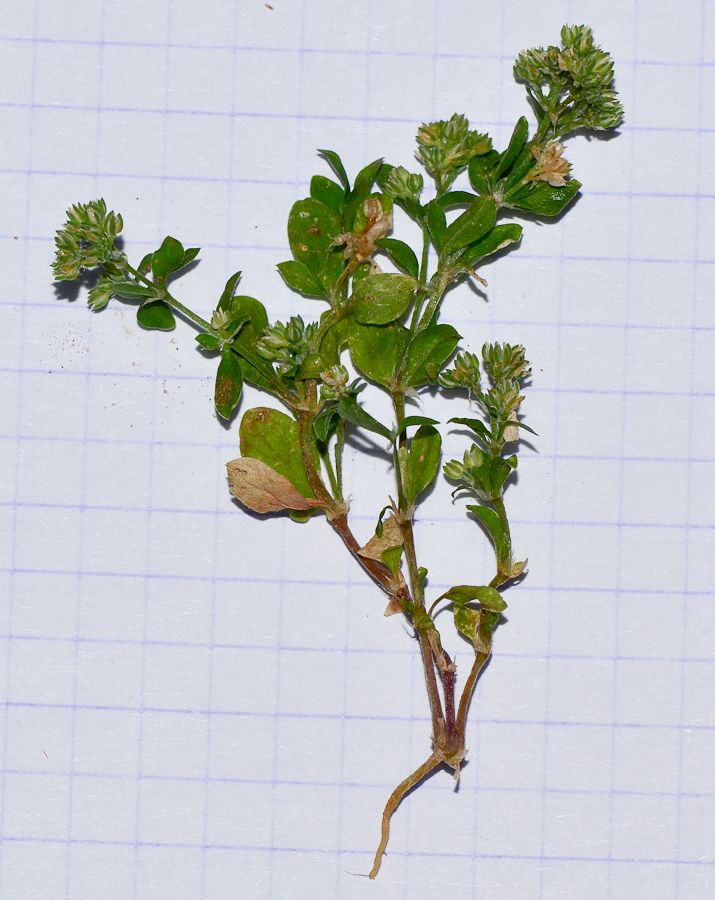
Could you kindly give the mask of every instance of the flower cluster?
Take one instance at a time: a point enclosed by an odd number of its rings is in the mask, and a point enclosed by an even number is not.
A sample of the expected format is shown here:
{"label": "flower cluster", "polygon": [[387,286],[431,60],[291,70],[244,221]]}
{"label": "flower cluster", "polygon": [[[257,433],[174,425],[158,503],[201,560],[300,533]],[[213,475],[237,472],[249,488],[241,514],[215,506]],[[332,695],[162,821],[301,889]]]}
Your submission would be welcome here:
{"label": "flower cluster", "polygon": [[308,353],[309,344],[316,327],[315,323],[310,323],[306,326],[300,316],[290,318],[289,323],[278,322],[274,325],[266,328],[256,346],[256,350],[262,358],[275,362],[277,371],[284,376],[293,377]]}
{"label": "flower cluster", "polygon": [[440,121],[422,125],[417,132],[418,157],[435,179],[439,190],[444,191],[454,179],[460,170],[464,168],[474,156],[487,154],[492,149],[491,140],[488,136],[469,130],[469,123],[465,115],[455,114],[447,121]]}
{"label": "flower cluster", "polygon": [[[122,230],[123,224],[121,215],[107,211],[105,200],[101,199],[87,204],[77,204],[68,209],[68,218],[63,228],[57,231],[55,240],[57,251],[52,267],[57,280],[75,280],[82,269],[92,268],[98,265],[110,265],[116,274],[126,267],[126,257],[123,252],[115,249],[114,244],[116,237]],[[97,308],[105,304],[97,294],[94,301],[90,299],[90,304]],[[106,284],[101,295],[106,294]]]}
{"label": "flower cluster", "polygon": [[613,86],[613,59],[596,44],[590,28],[583,26],[563,26],[561,33],[562,47],[534,48],[520,53],[514,65],[515,79],[525,82],[539,121],[540,137],[557,138],[578,128],[602,130],[617,127],[624,113]]}

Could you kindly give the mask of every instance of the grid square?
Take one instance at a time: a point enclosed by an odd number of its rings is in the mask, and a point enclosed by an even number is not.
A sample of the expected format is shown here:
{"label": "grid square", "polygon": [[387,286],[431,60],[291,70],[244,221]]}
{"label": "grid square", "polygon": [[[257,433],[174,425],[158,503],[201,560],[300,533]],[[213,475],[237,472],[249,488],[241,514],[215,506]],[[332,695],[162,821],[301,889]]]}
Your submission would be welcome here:
{"label": "grid square", "polygon": [[619,727],[614,732],[613,763],[613,786],[615,791],[646,793],[678,792],[680,770],[681,736],[678,730],[643,727],[639,728]]}
{"label": "grid square", "polygon": [[208,708],[210,687],[209,673],[211,658],[208,648],[173,645],[154,645],[145,646],[144,655],[143,696],[146,706],[158,709],[188,709],[200,711]]}
{"label": "grid square", "polygon": [[177,900],[194,900],[201,892],[201,879],[203,867],[202,852],[188,847],[139,847],[135,868],[135,876],[134,895],[137,900],[155,900],[162,895]]}
{"label": "grid square", "polygon": [[72,796],[71,839],[81,841],[132,842],[136,839],[138,794],[136,781],[131,778],[84,776],[75,775],[72,782]]}
{"label": "grid square", "polygon": [[613,712],[613,692],[615,681],[615,668],[612,660],[567,659],[551,659],[549,666],[548,713],[550,721],[604,724],[611,720]]}
{"label": "grid square", "polygon": [[559,793],[547,795],[544,801],[544,853],[552,857],[586,859],[590,858],[601,859],[606,855],[609,843],[611,798],[605,795]]}
{"label": "grid square", "polygon": [[[617,665],[616,698],[616,722],[620,724],[637,725],[678,725],[680,718],[682,676],[680,663],[660,660],[619,660]],[[659,698],[659,704],[648,702],[653,695]]]}
{"label": "grid square", "polygon": [[332,719],[328,720],[313,719],[306,717],[279,718],[277,725],[277,749],[275,767],[275,779],[280,782],[288,783],[333,784],[340,782],[342,765],[341,754],[343,736],[341,726]]}
{"label": "grid square", "polygon": [[221,715],[213,714],[210,719],[208,774],[211,779],[227,781],[248,781],[264,782],[273,780],[275,770],[276,734],[279,720],[269,715]]}
{"label": "grid square", "polygon": [[621,796],[613,797],[613,834],[612,855],[616,858],[660,861],[674,858],[677,852],[678,816],[678,797],[634,796]]}
{"label": "grid square", "polygon": [[202,715],[188,715],[173,713],[152,712],[143,714],[141,740],[141,774],[150,777],[204,778],[206,772],[208,751],[208,727],[206,717]]}
{"label": "grid square", "polygon": [[539,855],[541,850],[542,820],[541,798],[532,792],[518,791],[496,792],[480,792],[477,810],[477,828],[476,851],[479,855],[506,857],[518,857]]}
{"label": "grid square", "polygon": [[123,900],[132,895],[135,880],[134,869],[135,850],[133,846],[104,846],[92,844],[75,844],[70,847],[69,858],[68,887],[70,896],[88,897],[94,894],[106,900]]}
{"label": "grid square", "polygon": [[143,677],[142,646],[115,642],[94,641],[80,645],[77,663],[77,676],[76,701],[79,705],[112,708],[122,707],[137,708],[141,702]]}
{"label": "grid square", "polygon": [[138,839],[142,842],[153,844],[164,844],[197,845],[202,844],[204,827],[205,787],[203,781],[189,781],[174,779],[160,779],[142,778],[139,799],[139,814]]}
{"label": "grid square", "polygon": [[27,842],[6,840],[2,856],[1,873],[3,889],[6,894],[18,900],[34,900],[39,897],[50,897],[65,891],[67,878],[66,871],[66,847],[62,844],[31,841]]}
{"label": "grid square", "polygon": [[611,887],[613,900],[628,900],[639,893],[644,892],[655,900],[671,900],[676,897],[681,873],[684,867],[665,863],[652,863],[630,860],[626,862],[619,862],[615,859],[611,865]]}
{"label": "grid square", "polygon": [[12,839],[29,839],[49,841],[63,840],[67,837],[70,788],[70,779],[56,774],[35,774],[5,773],[3,807],[4,811],[3,822],[4,837]]}
{"label": "grid square", "polygon": [[73,751],[74,771],[79,774],[124,776],[133,779],[139,774],[140,738],[141,719],[139,713],[134,711],[82,708],[77,708],[74,715]]}
{"label": "grid square", "polygon": [[5,766],[7,770],[21,772],[66,774],[71,770],[73,751],[73,726],[72,713],[66,709],[55,709],[15,706],[6,710],[5,753]]}
{"label": "grid square", "polygon": [[[206,798],[207,820],[206,842],[210,845],[228,847],[235,849],[262,848],[273,846],[272,829],[275,813],[274,809],[276,789],[272,784],[255,784],[242,782],[232,783],[221,782],[208,784]],[[246,815],[250,810],[250,817]]]}
{"label": "grid square", "polygon": [[[229,49],[181,47],[170,48],[167,69],[167,96],[169,109],[180,111],[197,111],[227,114],[231,112],[234,100],[233,91],[233,76],[236,54]],[[196,17],[192,15],[192,26],[196,28]],[[172,33],[174,29],[174,19],[172,15]]]}
{"label": "grid square", "polygon": [[685,662],[684,666],[683,693],[683,714],[685,725],[715,727],[715,710],[712,703],[712,687],[715,674],[715,662]]}
{"label": "grid square", "polygon": [[565,725],[552,725],[547,728],[547,746],[545,787],[549,790],[562,792],[595,791],[606,792],[610,790],[612,778],[612,753],[613,735],[611,726]]}

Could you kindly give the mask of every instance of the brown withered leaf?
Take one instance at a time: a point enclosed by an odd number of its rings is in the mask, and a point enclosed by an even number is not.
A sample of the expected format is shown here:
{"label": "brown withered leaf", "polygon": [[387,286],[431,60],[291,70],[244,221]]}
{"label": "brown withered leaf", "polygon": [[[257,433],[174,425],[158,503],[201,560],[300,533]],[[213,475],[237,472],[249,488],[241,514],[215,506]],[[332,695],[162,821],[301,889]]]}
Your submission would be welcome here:
{"label": "brown withered leaf", "polygon": [[230,490],[237,499],[251,510],[261,513],[276,512],[287,509],[305,510],[322,505],[317,501],[303,497],[288,479],[260,460],[248,457],[242,457],[227,463]]}
{"label": "brown withered leaf", "polygon": [[367,544],[357,552],[365,558],[381,561],[383,552],[394,547],[401,546],[403,542],[402,533],[398,523],[394,516],[391,516],[383,522],[383,532],[381,537],[374,535]]}

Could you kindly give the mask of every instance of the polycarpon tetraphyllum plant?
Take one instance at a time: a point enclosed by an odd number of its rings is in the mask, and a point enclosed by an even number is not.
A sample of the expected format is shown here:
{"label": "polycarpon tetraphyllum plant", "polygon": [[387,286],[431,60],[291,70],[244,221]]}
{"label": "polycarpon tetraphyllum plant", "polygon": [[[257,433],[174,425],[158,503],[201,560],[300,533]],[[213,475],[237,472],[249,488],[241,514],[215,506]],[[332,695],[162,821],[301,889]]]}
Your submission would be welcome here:
{"label": "polycarpon tetraphyllum plant", "polygon": [[[525,116],[517,122],[506,150],[496,151],[489,136],[472,130],[463,114],[418,128],[416,156],[434,182],[436,193],[423,203],[423,176],[377,160],[359,172],[351,185],[338,153],[319,150],[336,177],[313,176],[308,197],[293,204],[287,224],[292,259],[277,265],[288,288],[328,304],[317,320],[305,322],[300,316],[271,324],[262,302],[236,293],[240,272],[230,277],[209,322],[189,309],[168,291],[167,282],[199,253],[169,236],[134,267],[114,242],[124,223],[102,200],[73,206],[56,239],[55,277],[72,281],[85,269],[99,269],[99,278],[89,293],[89,305],[97,312],[113,298],[138,305],[137,320],[144,329],[173,330],[176,311],[197,327],[199,348],[218,359],[215,408],[224,420],[233,417],[246,381],[280,400],[288,412],[262,407],[245,411],[239,428],[241,457],[228,463],[229,488],[243,505],[260,514],[288,513],[298,523],[322,512],[348,550],[389,599],[385,615],[403,614],[419,643],[431,713],[431,753],[393,792],[382,815],[382,834],[369,877],[377,876],[388,840],[391,816],[406,793],[439,765],[447,765],[457,778],[464,758],[467,714],[477,679],[491,655],[494,632],[506,607],[503,590],[524,575],[526,561],[515,558],[503,496],[516,465],[520,430],[533,431],[520,418],[523,384],[530,372],[522,345],[484,344],[479,355],[457,348],[462,337],[443,317],[443,301],[452,287],[470,277],[485,285],[477,270],[482,261],[521,241],[522,225],[508,220],[514,210],[541,220],[559,216],[574,199],[582,185],[571,176],[562,141],[575,132],[614,129],[622,119],[622,110],[613,87],[613,63],[585,26],[563,27],[560,45],[521,52],[513,68],[516,79],[524,83],[537,121],[532,136]],[[442,468],[455,493],[473,498],[466,508],[495,550],[495,575],[488,584],[453,586],[435,598],[427,588],[427,570],[417,558],[413,527],[421,496],[438,476],[441,459],[440,423],[419,413],[419,392],[426,388],[465,395],[480,412],[448,420],[473,432],[474,440],[460,460],[449,460]],[[364,430],[390,445],[395,485],[376,514],[374,534],[364,542],[351,531],[343,462],[346,434],[350,429]],[[463,683],[440,635],[434,614],[447,606],[452,611],[457,631],[473,647],[474,661]],[[423,244],[416,250],[391,235],[395,204],[421,228]],[[395,417],[389,423],[378,421],[359,402],[365,388],[389,393]],[[455,178],[466,169],[472,190],[452,190]],[[351,381],[342,357],[347,351],[360,377]],[[386,257],[397,271],[381,271]]]}

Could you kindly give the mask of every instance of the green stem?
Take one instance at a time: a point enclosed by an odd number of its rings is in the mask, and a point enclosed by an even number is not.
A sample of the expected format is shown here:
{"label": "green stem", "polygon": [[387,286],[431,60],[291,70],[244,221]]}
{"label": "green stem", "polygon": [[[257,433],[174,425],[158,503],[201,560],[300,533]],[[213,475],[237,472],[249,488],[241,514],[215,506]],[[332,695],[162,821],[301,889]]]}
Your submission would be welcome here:
{"label": "green stem", "polygon": [[[204,330],[211,333],[211,325],[205,320],[193,312],[175,298],[163,287],[164,296],[162,298]],[[154,289],[161,286],[152,281],[133,268],[131,265],[127,265],[127,270],[139,281]]]}

